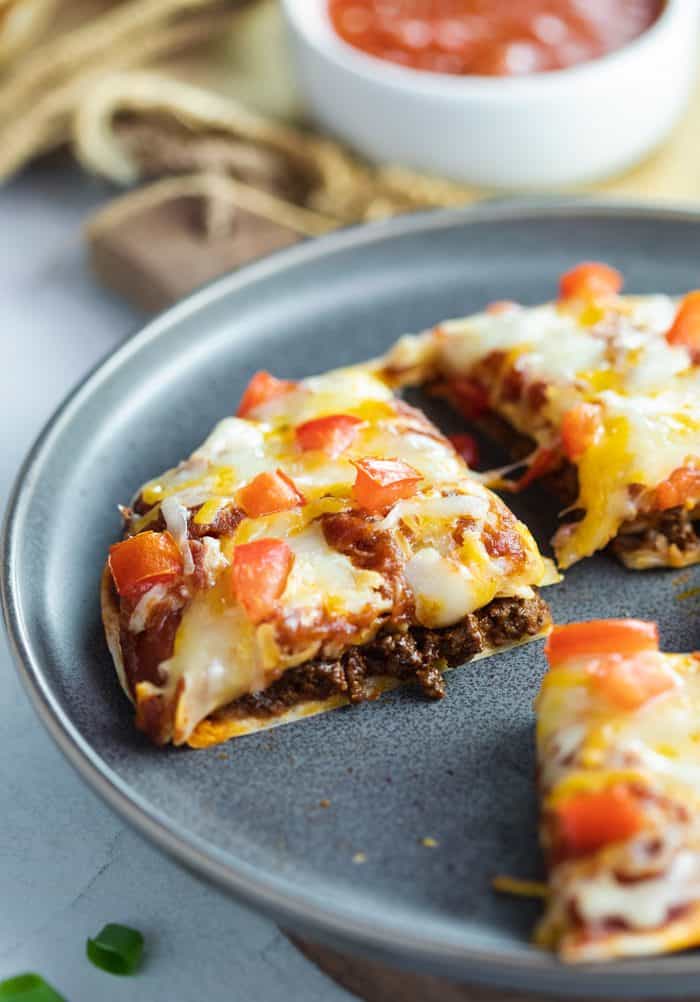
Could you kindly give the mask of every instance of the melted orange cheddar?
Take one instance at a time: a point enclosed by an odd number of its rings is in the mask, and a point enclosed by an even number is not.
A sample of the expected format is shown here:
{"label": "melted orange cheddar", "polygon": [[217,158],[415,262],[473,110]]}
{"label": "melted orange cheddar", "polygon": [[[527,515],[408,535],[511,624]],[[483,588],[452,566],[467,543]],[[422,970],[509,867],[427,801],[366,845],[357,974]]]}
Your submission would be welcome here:
{"label": "melted orange cheddar", "polygon": [[[671,335],[679,309],[677,301],[665,295],[635,297],[596,294],[528,308],[509,303],[464,319],[445,322],[426,334],[401,339],[385,360],[387,375],[398,385],[438,379],[448,380],[448,393],[459,404],[459,381],[467,379],[485,395],[485,406],[533,442],[533,461],[546,455],[556,461],[541,466],[540,474],[567,460],[577,468],[578,496],[567,499],[581,517],[564,525],[553,538],[559,565],[564,568],[606,546],[621,532],[639,532],[653,523],[656,512],[674,503],[700,517],[700,476],[692,490],[657,497],[655,491],[678,471],[700,467],[700,367],[689,336],[682,342]],[[660,565],[679,566],[700,561],[700,544],[681,552],[672,546],[656,550],[647,543],[627,549],[626,563],[636,568]]]}

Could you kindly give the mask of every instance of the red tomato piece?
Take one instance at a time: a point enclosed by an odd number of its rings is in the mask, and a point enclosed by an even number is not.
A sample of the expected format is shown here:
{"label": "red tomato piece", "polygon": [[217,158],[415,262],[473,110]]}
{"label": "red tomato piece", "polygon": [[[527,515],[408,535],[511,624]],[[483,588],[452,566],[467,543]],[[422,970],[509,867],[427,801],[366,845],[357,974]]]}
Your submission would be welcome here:
{"label": "red tomato piece", "polygon": [[296,439],[298,444],[303,451],[319,450],[334,459],[347,450],[354,440],[362,423],[361,419],[345,414],[337,414],[323,417],[306,422],[296,427]]}
{"label": "red tomato piece", "polygon": [[615,295],[621,291],[624,281],[620,272],[606,264],[597,262],[584,262],[562,275],[560,279],[560,298],[564,300],[582,298],[595,298]]}
{"label": "red tomato piece", "polygon": [[601,791],[577,794],[566,800],[555,809],[556,827],[555,841],[563,858],[573,858],[592,854],[610,844],[630,839],[644,827],[645,818],[642,806],[632,792],[625,785],[617,785]]}
{"label": "red tomato piece", "polygon": [[561,430],[563,448],[568,458],[572,461],[580,459],[587,449],[596,442],[602,429],[602,421],[599,407],[594,404],[583,402],[568,410],[563,418]]}
{"label": "red tomato piece", "polygon": [[304,505],[306,500],[296,487],[292,479],[287,476],[283,471],[279,469],[273,473],[265,472],[258,475],[239,491],[237,496],[238,504],[248,516],[254,518],[292,509]]}
{"label": "red tomato piece", "polygon": [[536,452],[527,470],[515,483],[513,489],[518,492],[524,490],[537,480],[554,470],[560,461],[560,455],[557,449],[545,447],[541,447]]}
{"label": "red tomato piece", "polygon": [[237,417],[245,417],[252,411],[261,405],[294,389],[298,384],[292,381],[278,379],[262,369],[253,375],[242,397],[237,412]]}
{"label": "red tomato piece", "polygon": [[352,493],[355,500],[361,508],[371,511],[380,511],[389,507],[399,500],[411,497],[416,493],[417,487],[423,476],[409,465],[399,460],[363,459],[354,463],[357,473]]}
{"label": "red tomato piece", "polygon": [[658,627],[655,623],[633,619],[610,619],[608,620],[594,620],[554,627],[546,642],[545,653],[550,665],[554,667],[570,659],[588,655],[621,654],[625,655],[659,649]]}
{"label": "red tomato piece", "polygon": [[479,446],[477,440],[471,435],[467,433],[462,433],[449,436],[449,440],[457,452],[465,461],[469,467],[474,468],[478,465],[479,459]]}
{"label": "red tomato piece", "polygon": [[146,531],[133,536],[110,547],[108,563],[118,593],[122,596],[135,597],[157,583],[167,583],[181,576],[183,572],[183,558],[175,540],[169,532]]}
{"label": "red tomato piece", "polygon": [[693,502],[700,497],[700,466],[687,466],[675,470],[669,479],[665,481],[656,488],[655,494],[656,506],[658,510],[667,510],[671,508],[683,506],[689,501]]}
{"label": "red tomato piece", "polygon": [[453,398],[456,406],[465,418],[469,420],[476,420],[489,410],[490,404],[488,393],[484,386],[476,380],[467,377],[455,379],[449,386],[450,394]]}
{"label": "red tomato piece", "polygon": [[277,609],[278,601],[284,591],[294,560],[294,554],[286,542],[279,539],[265,538],[234,547],[232,562],[232,586],[234,597],[240,602],[252,623],[257,624],[272,616]]}
{"label": "red tomato piece", "polygon": [[673,324],[666,336],[668,343],[672,345],[679,345],[687,348],[694,364],[700,364],[700,290],[689,293],[682,301]]}
{"label": "red tomato piece", "polygon": [[631,711],[637,709],[655,697],[676,687],[676,679],[663,662],[657,652],[647,651],[625,657],[615,654],[596,658],[587,668],[595,688],[620,709]]}

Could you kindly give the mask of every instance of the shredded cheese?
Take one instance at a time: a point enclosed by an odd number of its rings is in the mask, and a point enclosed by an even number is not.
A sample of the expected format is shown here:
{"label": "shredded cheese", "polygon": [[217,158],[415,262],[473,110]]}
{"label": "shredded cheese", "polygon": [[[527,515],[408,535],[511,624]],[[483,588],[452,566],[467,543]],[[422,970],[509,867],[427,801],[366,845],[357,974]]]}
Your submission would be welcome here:
{"label": "shredded cheese", "polygon": [[[385,382],[376,376],[371,365],[342,370],[299,382],[294,388],[257,408],[247,419],[225,418],[190,458],[142,488],[142,497],[154,506],[150,519],[160,512],[183,555],[186,575],[194,569],[187,529],[192,507],[200,506],[193,523],[203,526],[214,520],[222,504],[235,504],[239,490],[260,473],[281,470],[304,496],[305,504],[281,512],[242,519],[230,537],[203,540],[202,562],[207,588],[195,593],[183,611],[172,655],[161,667],[164,685],[148,688],[149,695],[177,696],[175,743],[187,740],[198,723],[214,710],[242,696],[265,689],[290,668],[318,656],[337,656],[350,647],[368,642],[391,615],[397,584],[380,569],[365,568],[327,542],[321,521],[324,516],[355,510],[352,491],[357,471],[352,461],[367,457],[402,460],[423,476],[414,496],[399,502],[367,525],[372,532],[390,532],[401,565],[393,572],[415,601],[415,624],[436,628],[451,625],[499,595],[531,597],[533,587],[552,580],[551,571],[526,528],[509,514],[501,501],[471,475],[450,444],[439,433],[396,402]],[[294,558],[272,621],[253,626],[235,598],[229,567],[236,546],[268,538],[285,540]],[[355,438],[343,454],[331,459],[318,450],[304,451],[295,443],[294,425],[340,411],[361,419]],[[509,540],[517,536],[517,545],[491,555],[481,537],[496,534],[507,521]],[[281,641],[276,623],[292,624]]]}

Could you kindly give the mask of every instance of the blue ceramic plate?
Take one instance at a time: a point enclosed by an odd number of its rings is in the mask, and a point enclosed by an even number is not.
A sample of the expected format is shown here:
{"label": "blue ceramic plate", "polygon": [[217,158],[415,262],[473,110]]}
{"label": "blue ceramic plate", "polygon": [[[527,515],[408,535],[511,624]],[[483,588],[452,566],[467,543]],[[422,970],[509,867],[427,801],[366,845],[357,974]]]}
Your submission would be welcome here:
{"label": "blue ceramic plate", "polygon": [[[143,481],[187,455],[220,416],[231,413],[250,374],[261,366],[288,377],[299,377],[378,354],[398,336],[506,296],[529,304],[553,296],[558,273],[581,259],[603,258],[624,271],[630,291],[682,291],[698,284],[699,216],[689,213],[579,204],[505,205],[412,217],[347,232],[293,249],[218,281],[159,317],[102,363],[64,404],[31,451],[10,506],[4,553],[4,597],[9,628],[26,685],[44,723],[81,774],[119,813],[179,860],[298,933],[456,979],[571,995],[697,996],[700,957],[694,954],[570,970],[528,944],[537,905],[493,895],[489,881],[496,872],[530,877],[539,873],[533,781],[533,700],[543,668],[540,643],[454,671],[449,677],[447,698],[437,706],[403,690],[370,705],[346,709],[206,751],[154,750],[134,729],[103,641],[98,604],[99,576],[108,546],[121,532],[117,509]],[[693,582],[673,572],[634,574],[603,555],[576,567],[548,594],[556,619],[634,615],[657,619],[669,650],[700,646],[698,600],[678,598]],[[555,524],[551,506],[534,495],[518,507],[543,543]]]}

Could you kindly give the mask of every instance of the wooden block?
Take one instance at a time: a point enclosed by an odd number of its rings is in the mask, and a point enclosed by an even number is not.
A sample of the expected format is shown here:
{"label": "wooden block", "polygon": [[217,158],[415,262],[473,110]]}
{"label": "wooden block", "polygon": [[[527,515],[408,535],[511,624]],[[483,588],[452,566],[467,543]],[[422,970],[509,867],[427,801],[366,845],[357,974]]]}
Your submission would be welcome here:
{"label": "wooden block", "polygon": [[238,209],[228,217],[227,223],[208,235],[203,224],[201,197],[184,197],[148,206],[109,220],[109,225],[97,225],[88,229],[88,244],[91,264],[99,279],[107,286],[143,310],[156,311],[163,309],[203,284],[248,262],[299,241],[298,233],[260,216]]}

